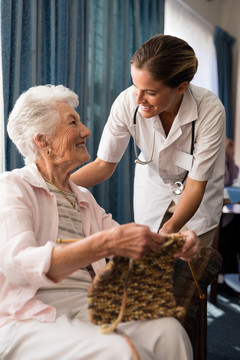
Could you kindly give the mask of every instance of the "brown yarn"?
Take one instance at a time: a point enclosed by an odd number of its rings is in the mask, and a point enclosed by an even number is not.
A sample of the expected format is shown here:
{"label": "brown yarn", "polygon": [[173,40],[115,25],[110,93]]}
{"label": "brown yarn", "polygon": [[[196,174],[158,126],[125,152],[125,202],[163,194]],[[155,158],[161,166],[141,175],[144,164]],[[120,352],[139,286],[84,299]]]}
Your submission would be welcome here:
{"label": "brown yarn", "polygon": [[169,236],[170,240],[166,242],[159,252],[155,252],[144,256],[138,260],[130,260],[126,258],[118,256],[114,257],[105,267],[100,275],[96,276],[90,289],[88,294],[90,318],[92,322],[99,325],[112,324],[116,319],[117,323],[135,320],[154,319],[166,316],[174,316],[181,319],[185,312],[183,307],[177,307],[173,296],[173,290],[172,277],[175,261],[172,255],[181,249],[184,241],[182,235],[176,234]]}
{"label": "brown yarn", "polygon": [[[135,320],[149,320],[168,316],[172,316],[181,319],[185,316],[185,310],[182,306],[177,306],[173,294],[173,285],[172,278],[175,260],[173,254],[179,251],[183,247],[184,239],[181,234],[171,234],[159,252],[155,252],[144,256],[138,260],[134,260],[118,256],[115,256],[105,267],[100,275],[96,276],[89,290],[88,296],[90,320],[97,325],[101,325],[100,332],[106,334],[116,330],[119,323]],[[128,337],[124,335],[133,350],[136,359],[140,359],[135,348]]]}

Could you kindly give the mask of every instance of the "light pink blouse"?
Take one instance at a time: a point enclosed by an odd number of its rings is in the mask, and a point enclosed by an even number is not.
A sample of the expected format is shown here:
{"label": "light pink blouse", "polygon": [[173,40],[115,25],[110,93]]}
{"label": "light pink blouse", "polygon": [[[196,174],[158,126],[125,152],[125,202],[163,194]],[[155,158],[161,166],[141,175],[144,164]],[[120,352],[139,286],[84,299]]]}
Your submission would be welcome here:
{"label": "light pink blouse", "polygon": [[[36,319],[40,321],[55,321],[55,309],[35,298],[36,291],[41,287],[53,285],[53,282],[46,277],[50,264],[52,250],[56,243],[58,231],[58,213],[55,195],[50,192],[45,182],[40,175],[35,164],[0,174],[0,295],[0,326],[14,320]],[[76,186],[70,179],[70,186],[74,192],[81,210],[85,236],[118,225],[97,203],[91,193],[87,189]],[[92,264],[96,274],[105,264],[105,258]]]}

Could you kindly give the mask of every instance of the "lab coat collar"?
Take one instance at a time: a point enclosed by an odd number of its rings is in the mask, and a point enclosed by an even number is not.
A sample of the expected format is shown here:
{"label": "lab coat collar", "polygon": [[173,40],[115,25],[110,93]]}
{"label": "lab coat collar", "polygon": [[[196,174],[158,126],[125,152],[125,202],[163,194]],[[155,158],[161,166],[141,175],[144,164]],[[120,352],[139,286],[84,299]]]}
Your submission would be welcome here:
{"label": "lab coat collar", "polygon": [[183,131],[182,127],[187,124],[197,120],[198,116],[197,104],[192,94],[191,87],[193,86],[189,84],[188,88],[184,94],[182,102],[178,113],[175,118],[168,136],[167,137],[164,146],[164,148],[166,148],[170,145],[182,135]]}
{"label": "lab coat collar", "polygon": [[184,94],[181,106],[180,107],[179,111],[174,121],[174,123],[178,123],[179,126],[182,126],[190,122],[195,121],[198,117],[198,113],[197,104],[192,94],[192,86],[194,85],[189,84],[188,88]]}
{"label": "lab coat collar", "polygon": [[[198,117],[198,110],[196,101],[193,96],[192,91],[192,89],[194,85],[189,84],[188,88],[187,89],[184,94],[182,102],[178,112],[175,118],[172,126],[171,133],[175,132],[175,130],[191,122],[196,120]],[[153,126],[155,130],[159,131],[160,124],[159,123],[159,115],[152,117],[153,121]]]}

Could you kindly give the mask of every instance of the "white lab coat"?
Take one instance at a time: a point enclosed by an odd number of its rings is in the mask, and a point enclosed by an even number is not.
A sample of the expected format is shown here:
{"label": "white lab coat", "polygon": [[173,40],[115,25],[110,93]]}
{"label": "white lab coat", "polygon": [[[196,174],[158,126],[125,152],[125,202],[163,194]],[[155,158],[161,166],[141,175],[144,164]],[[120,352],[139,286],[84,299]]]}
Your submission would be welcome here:
{"label": "white lab coat", "polygon": [[[187,170],[190,178],[201,181],[208,181],[203,199],[197,212],[187,223],[188,228],[196,231],[197,235],[201,235],[214,228],[218,225],[222,209],[222,200],[224,184],[225,158],[225,110],[220,100],[210,91],[190,84],[184,95],[180,108],[167,137],[158,116],[151,118],[143,118],[139,111],[137,115],[136,143],[141,152],[140,156],[141,160],[150,160],[153,137],[155,131],[155,147],[153,157],[153,162],[147,165],[136,164],[134,186],[134,216],[137,223],[149,225],[152,231],[157,231],[164,215],[171,201],[178,202],[180,196],[172,193],[173,185],[176,181],[182,181]],[[133,133],[133,116],[137,105],[133,85],[120,94],[113,104],[109,117],[104,129],[97,154],[100,159],[110,162],[119,162],[128,144],[130,137]],[[194,149],[192,155],[190,154],[191,144],[192,121],[195,121]]]}

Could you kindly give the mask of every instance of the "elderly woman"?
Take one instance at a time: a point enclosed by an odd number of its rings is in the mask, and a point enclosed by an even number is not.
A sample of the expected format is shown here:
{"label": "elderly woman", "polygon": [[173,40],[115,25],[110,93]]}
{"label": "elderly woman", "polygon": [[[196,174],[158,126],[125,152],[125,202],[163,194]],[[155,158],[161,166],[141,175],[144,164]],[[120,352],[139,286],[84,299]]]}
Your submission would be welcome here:
{"label": "elderly woman", "polygon": [[[71,172],[78,166],[89,160],[89,156],[86,146],[86,140],[90,135],[89,129],[81,123],[80,118],[75,109],[78,104],[78,96],[64,86],[34,86],[19,97],[9,117],[8,134],[25,159],[26,166],[0,175],[0,234],[0,359],[36,360],[121,359],[127,360],[133,357],[131,349],[124,338],[115,333],[107,335],[100,334],[98,327],[90,322],[87,305],[87,293],[92,281],[91,275],[93,271],[98,274],[105,263],[105,259],[112,255],[118,255],[136,259],[147,253],[159,250],[164,240],[160,235],[150,231],[148,227],[133,223],[120,226],[98,205],[89,191],[74,184],[70,179]],[[123,323],[119,326],[133,341],[141,358],[145,360],[152,359],[192,359],[192,351],[188,336],[183,328],[176,319],[170,317],[161,319]],[[182,252],[174,255],[185,260],[190,260],[199,254],[199,240],[193,231],[186,231]],[[59,239],[81,239],[66,245],[57,244]]]}

